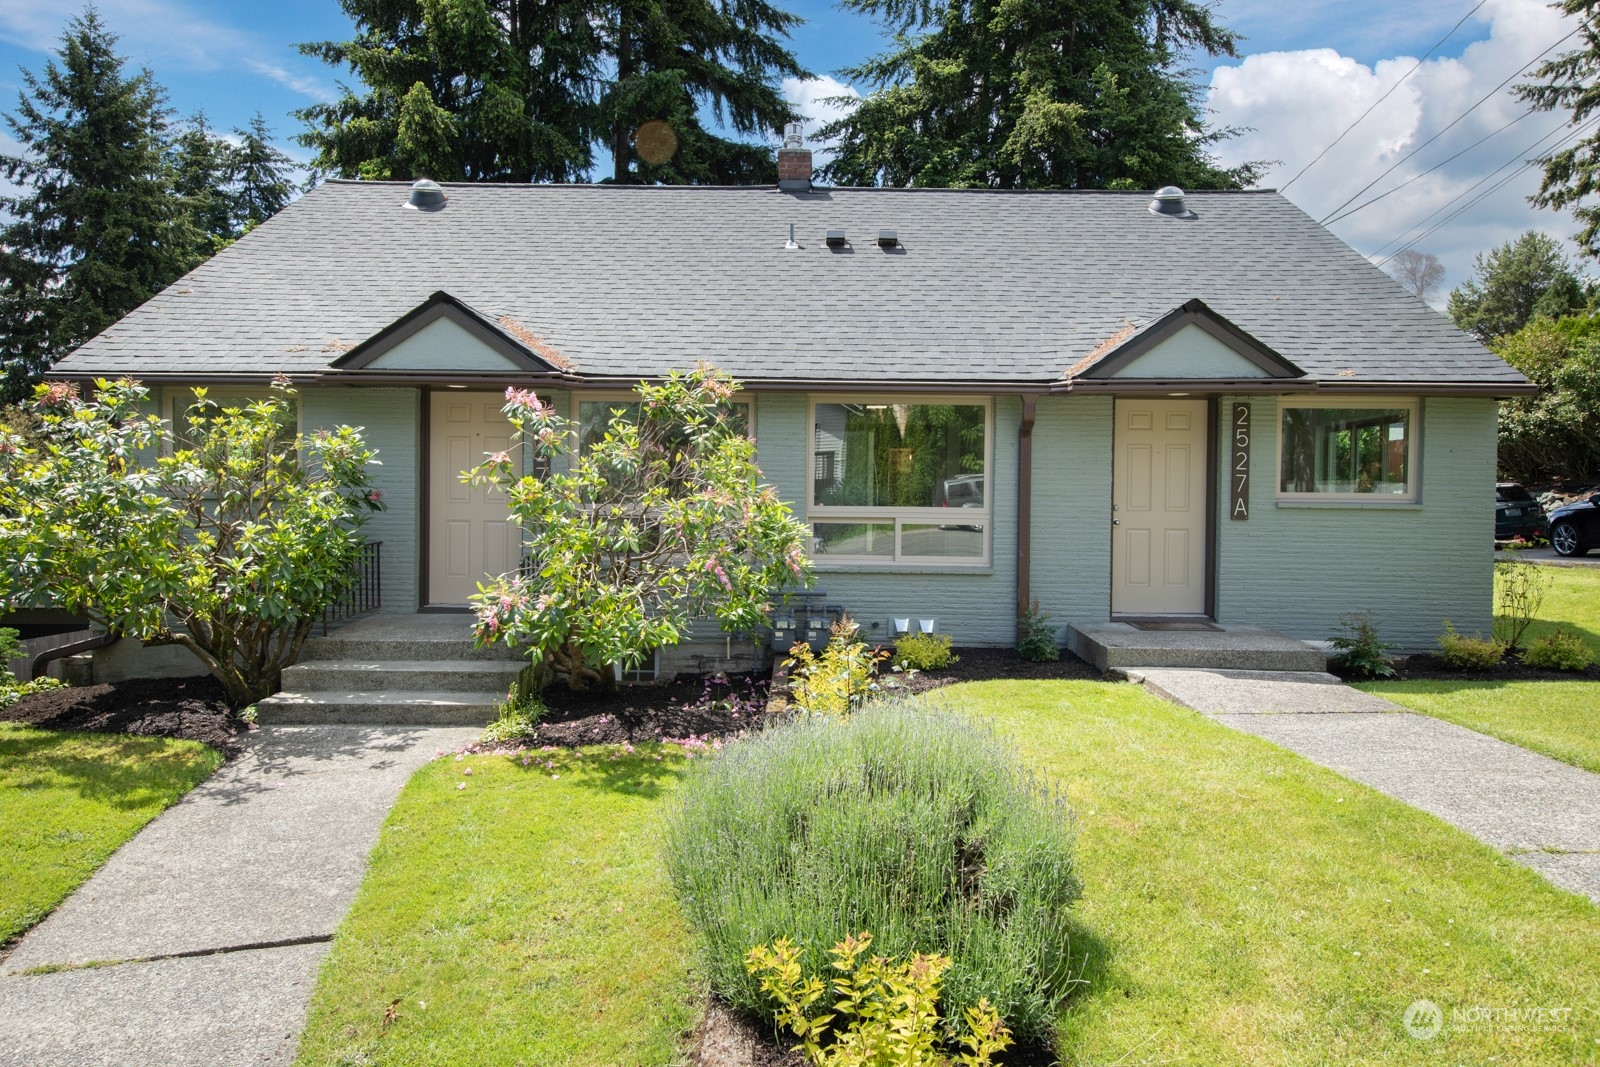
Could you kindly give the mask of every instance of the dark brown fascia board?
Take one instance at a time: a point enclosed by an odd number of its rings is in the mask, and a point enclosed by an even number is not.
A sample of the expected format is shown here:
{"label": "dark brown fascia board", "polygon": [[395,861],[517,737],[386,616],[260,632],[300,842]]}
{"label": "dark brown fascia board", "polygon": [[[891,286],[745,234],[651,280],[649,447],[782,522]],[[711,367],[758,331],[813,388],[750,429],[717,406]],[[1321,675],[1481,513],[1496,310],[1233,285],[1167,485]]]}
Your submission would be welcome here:
{"label": "dark brown fascia board", "polygon": [[1073,380],[1091,378],[1099,380],[1113,374],[1190,324],[1199,327],[1235,352],[1273,377],[1280,379],[1304,378],[1305,371],[1195,298],[1166,313],[1092,364]]}
{"label": "dark brown fascia board", "polygon": [[473,334],[528,373],[559,373],[558,369],[541,359],[481,313],[443,290],[434,292],[423,302],[390,324],[330,362],[329,367],[342,371],[360,370],[424,328],[440,318],[449,318]]}
{"label": "dark brown fascia board", "polygon": [[[1366,382],[1268,379],[1218,379],[1029,381],[959,380],[889,382],[748,378],[740,380],[745,391],[831,394],[1072,395],[1141,395],[1183,392],[1192,396],[1265,394],[1379,394],[1505,398],[1537,394],[1539,388],[1531,383],[1490,383],[1391,381]],[[659,376],[584,376],[561,373],[534,375],[496,374],[479,375],[424,373],[356,373],[298,372],[285,375],[297,385],[461,385],[491,387],[539,385],[581,391],[629,391],[641,381],[659,383]],[[266,383],[279,376],[275,373],[199,374],[191,372],[153,372],[132,377],[154,384],[220,385]],[[125,373],[49,373],[47,378],[89,384],[95,379],[131,377]]]}

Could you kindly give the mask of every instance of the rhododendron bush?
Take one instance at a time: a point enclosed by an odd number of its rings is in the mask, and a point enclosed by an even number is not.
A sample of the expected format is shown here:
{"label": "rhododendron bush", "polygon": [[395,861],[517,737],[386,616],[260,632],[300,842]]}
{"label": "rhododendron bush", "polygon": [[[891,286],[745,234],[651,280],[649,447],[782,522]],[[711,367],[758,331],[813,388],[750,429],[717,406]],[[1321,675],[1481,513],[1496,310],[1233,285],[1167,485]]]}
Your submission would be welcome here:
{"label": "rhododendron bush", "polygon": [[503,410],[514,427],[514,447],[529,448],[551,474],[519,476],[511,452],[497,453],[465,476],[475,484],[491,484],[506,494],[512,515],[525,533],[528,563],[520,574],[502,576],[474,597],[478,640],[528,648],[545,682],[560,672],[574,689],[613,684],[612,663],[638,664],[660,647],[676,644],[695,617],[714,617],[730,632],[753,632],[765,622],[772,595],[810,582],[810,564],[804,551],[809,533],[770,485],[761,484],[754,444],[731,417],[730,399],[740,386],[722,373],[703,366],[690,374],[673,373],[659,385],[639,384],[637,415],[618,408],[602,438],[575,455],[575,427],[530,391],[508,389]]}
{"label": "rhododendron bush", "polygon": [[219,405],[198,388],[181,436],[157,416],[143,411],[150,393],[135,381],[99,381],[88,399],[66,382],[39,386],[31,407],[37,423],[30,438],[0,428],[0,610],[40,603],[61,607],[145,644],[178,644],[192,652],[223,685],[231,703],[239,708],[277,691],[282,669],[294,662],[318,614],[353,583],[363,517],[382,506],[367,477],[375,456],[351,426],[300,437],[295,432],[295,393],[286,380],[275,382],[267,398]]}

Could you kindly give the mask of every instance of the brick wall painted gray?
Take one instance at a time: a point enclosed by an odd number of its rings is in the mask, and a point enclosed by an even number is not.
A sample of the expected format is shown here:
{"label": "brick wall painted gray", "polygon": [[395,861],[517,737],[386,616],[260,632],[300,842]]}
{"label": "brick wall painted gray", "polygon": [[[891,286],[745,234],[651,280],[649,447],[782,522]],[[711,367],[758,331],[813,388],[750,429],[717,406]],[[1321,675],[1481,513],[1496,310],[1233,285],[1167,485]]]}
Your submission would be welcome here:
{"label": "brick wall painted gray", "polygon": [[[814,588],[827,591],[829,602],[843,603],[871,641],[892,639],[892,617],[935,616],[940,631],[952,634],[958,645],[1011,645],[1014,641],[1017,436],[1021,405],[1015,397],[996,397],[995,401],[992,542],[992,567],[982,573],[875,571],[819,568]],[[807,396],[788,393],[757,393],[758,461],[765,477],[804,520],[806,458],[810,445],[807,432]]]}
{"label": "brick wall painted gray", "polygon": [[1043,397],[1037,403],[1034,436],[1034,487],[1031,589],[1064,638],[1067,624],[1104,621],[1110,606],[1110,528],[1113,402],[1111,397]]}
{"label": "brick wall painted gray", "polygon": [[[1251,514],[1246,522],[1226,518],[1227,488],[1225,473],[1219,477],[1217,608],[1221,621],[1263,625],[1302,639],[1319,640],[1331,637],[1341,613],[1370,610],[1384,639],[1410,651],[1431,648],[1447,617],[1463,632],[1489,631],[1492,625],[1493,521],[1497,407],[1491,399],[1427,398],[1422,401],[1420,507],[1295,507],[1276,504],[1277,400],[1239,397],[1251,403],[1253,432]],[[1219,432],[1226,435],[1233,398],[1223,398]],[[1225,467],[1227,452],[1225,435],[1218,457]]]}
{"label": "brick wall painted gray", "polygon": [[381,466],[374,469],[373,484],[383,492],[387,510],[373,514],[365,529],[369,539],[382,542],[382,597],[384,613],[413,614],[419,606],[420,484],[424,443],[421,439],[421,389],[406,387],[312,387],[302,391],[302,426],[305,432],[345,425],[362,427],[365,440],[377,451]]}

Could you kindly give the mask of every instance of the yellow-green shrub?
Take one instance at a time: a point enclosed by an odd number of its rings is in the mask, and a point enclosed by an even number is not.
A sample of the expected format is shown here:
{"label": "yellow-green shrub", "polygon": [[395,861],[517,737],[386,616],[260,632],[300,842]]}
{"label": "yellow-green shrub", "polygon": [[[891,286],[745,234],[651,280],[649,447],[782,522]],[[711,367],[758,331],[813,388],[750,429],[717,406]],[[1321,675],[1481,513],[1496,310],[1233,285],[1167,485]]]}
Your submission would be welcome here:
{"label": "yellow-green shrub", "polygon": [[859,627],[847,618],[832,626],[830,642],[819,656],[806,643],[797,643],[790,651],[790,657],[781,665],[790,677],[789,687],[791,703],[810,713],[845,717],[857,710],[882,688],[877,680],[877,667],[889,654],[879,648],[871,648],[859,638]]}
{"label": "yellow-green shrub", "polygon": [[905,670],[936,670],[946,668],[960,661],[952,650],[953,639],[949,634],[929,634],[904,635],[896,640],[893,664]]}
{"label": "yellow-green shrub", "polygon": [[786,937],[748,951],[745,967],[760,983],[761,990],[777,1003],[776,1022],[789,1028],[801,1042],[796,1047],[817,1067],[989,1067],[993,1056],[1012,1044],[1010,1031],[985,997],[966,1011],[966,1029],[959,1042],[965,1049],[953,1060],[938,1053],[940,1015],[937,1008],[943,975],[952,966],[949,957],[920,953],[903,962],[876,955],[862,958],[872,940],[869,932],[847,937],[829,950],[835,973],[830,986],[836,998],[831,1006],[820,1003],[829,988],[818,975],[803,976],[800,950]]}
{"label": "yellow-green shrub", "polygon": [[1449,620],[1445,620],[1445,631],[1438,639],[1441,657],[1450,668],[1463,671],[1491,669],[1502,660],[1507,650],[1507,644],[1497,639],[1464,635],[1457,632]]}
{"label": "yellow-green shrub", "polygon": [[1534,641],[1522,657],[1523,664],[1541,669],[1568,671],[1580,671],[1591,665],[1595,659],[1594,651],[1582,637],[1569,631],[1557,630],[1545,634]]}

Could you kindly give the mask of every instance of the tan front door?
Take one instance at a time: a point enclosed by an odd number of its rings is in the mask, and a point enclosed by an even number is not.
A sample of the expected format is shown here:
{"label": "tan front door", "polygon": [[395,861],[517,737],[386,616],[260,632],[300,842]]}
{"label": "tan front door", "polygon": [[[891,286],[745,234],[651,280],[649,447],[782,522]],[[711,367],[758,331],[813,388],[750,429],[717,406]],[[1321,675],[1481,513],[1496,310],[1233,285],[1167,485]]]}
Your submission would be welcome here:
{"label": "tan front door", "polygon": [[500,411],[504,401],[500,394],[448,390],[430,394],[429,485],[429,534],[427,604],[434,606],[465,606],[480,583],[520,566],[520,530],[511,522],[504,494],[462,483],[460,474],[478,465],[486,455],[509,448],[511,427]]}
{"label": "tan front door", "polygon": [[1118,616],[1203,615],[1206,608],[1206,402],[1202,400],[1147,400],[1118,399],[1115,403],[1112,551],[1112,613]]}

